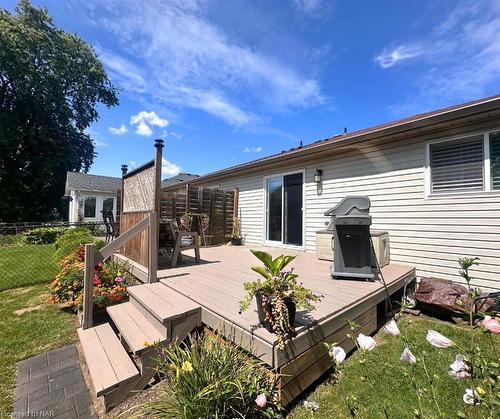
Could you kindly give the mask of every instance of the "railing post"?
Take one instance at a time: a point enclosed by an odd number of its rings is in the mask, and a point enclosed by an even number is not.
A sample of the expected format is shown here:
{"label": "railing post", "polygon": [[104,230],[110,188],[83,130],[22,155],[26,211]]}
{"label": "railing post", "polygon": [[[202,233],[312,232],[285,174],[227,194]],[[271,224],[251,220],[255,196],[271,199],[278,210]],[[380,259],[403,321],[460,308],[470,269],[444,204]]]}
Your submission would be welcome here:
{"label": "railing post", "polygon": [[85,244],[85,259],[84,280],[83,303],[83,310],[82,329],[87,329],[93,326],[93,281],[95,266],[95,246],[92,244]]}
{"label": "railing post", "polygon": [[159,220],[157,215],[155,212],[151,212],[149,216],[149,229],[148,233],[149,239],[149,248],[148,255],[149,253],[148,280],[149,283],[153,283],[158,281],[157,275],[158,263],[158,232]]}

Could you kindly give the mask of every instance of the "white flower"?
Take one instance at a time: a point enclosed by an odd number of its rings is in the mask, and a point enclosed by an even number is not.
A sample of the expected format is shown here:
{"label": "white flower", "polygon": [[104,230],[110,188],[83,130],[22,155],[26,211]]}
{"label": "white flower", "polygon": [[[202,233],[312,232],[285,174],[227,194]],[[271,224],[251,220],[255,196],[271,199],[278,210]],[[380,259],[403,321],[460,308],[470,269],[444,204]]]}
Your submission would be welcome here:
{"label": "white flower", "polygon": [[346,353],[345,353],[344,349],[338,346],[333,346],[329,349],[329,353],[332,358],[337,365],[338,365],[344,362],[346,357]]}
{"label": "white flower", "polygon": [[433,330],[429,330],[426,338],[428,342],[435,346],[439,348],[448,348],[454,345],[452,341],[441,334]]}
{"label": "white flower", "polygon": [[477,403],[478,397],[478,393],[474,390],[469,388],[467,389],[466,389],[464,394],[463,396],[463,400],[466,404],[473,405]]}
{"label": "white flower", "polygon": [[415,357],[409,349],[406,346],[401,355],[400,360],[413,364],[416,363],[416,359]]}
{"label": "white flower", "polygon": [[398,327],[394,319],[392,319],[385,325],[383,329],[384,331],[385,332],[393,336],[399,336],[400,334],[399,328]]}
{"label": "white flower", "polygon": [[320,406],[319,403],[312,401],[307,401],[307,400],[303,402],[304,407],[309,410],[314,411],[318,410]]}
{"label": "white flower", "polygon": [[469,371],[469,367],[464,360],[464,357],[459,354],[455,356],[455,360],[449,367],[449,372],[448,370],[449,375],[455,379],[462,379],[470,377]]}
{"label": "white flower", "polygon": [[364,350],[369,350],[369,351],[373,350],[376,346],[377,345],[375,340],[371,337],[360,333],[356,339],[357,342],[360,348]]}

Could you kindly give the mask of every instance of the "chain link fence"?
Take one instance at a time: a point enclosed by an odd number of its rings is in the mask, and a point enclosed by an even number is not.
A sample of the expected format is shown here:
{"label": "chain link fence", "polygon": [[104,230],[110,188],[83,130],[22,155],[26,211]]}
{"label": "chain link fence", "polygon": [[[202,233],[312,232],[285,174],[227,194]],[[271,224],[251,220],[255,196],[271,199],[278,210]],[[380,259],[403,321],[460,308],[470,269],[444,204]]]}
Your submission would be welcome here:
{"label": "chain link fence", "polygon": [[0,224],[0,292],[10,289],[51,282],[57,272],[58,268],[55,256],[56,249],[54,244],[57,238],[69,228],[80,227],[88,228],[95,237],[104,236],[105,229],[104,224],[96,222],[90,223],[79,223],[54,222],[50,223],[28,223]]}

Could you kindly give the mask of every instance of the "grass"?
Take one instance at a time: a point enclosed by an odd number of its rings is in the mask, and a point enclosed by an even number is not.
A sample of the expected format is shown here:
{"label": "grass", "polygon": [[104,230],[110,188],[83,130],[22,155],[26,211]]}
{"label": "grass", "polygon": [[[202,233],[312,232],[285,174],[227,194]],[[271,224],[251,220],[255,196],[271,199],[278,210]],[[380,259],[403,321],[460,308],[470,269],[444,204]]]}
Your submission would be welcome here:
{"label": "grass", "polygon": [[10,246],[0,246],[0,292],[6,290],[31,285],[46,283],[53,279],[57,271],[57,265],[54,257],[55,249],[52,244],[42,245],[29,245],[20,243]]}
{"label": "grass", "polygon": [[38,285],[34,286],[18,288],[0,292],[0,365],[2,369],[0,376],[0,417],[9,417],[13,404],[13,391],[15,380],[16,362],[44,352],[67,344],[76,341],[76,316],[59,308],[58,306],[47,303],[48,295],[47,285]]}
{"label": "grass", "polygon": [[[400,361],[400,355],[404,347],[401,337],[393,337],[381,331],[375,336],[379,345],[363,359],[359,351],[349,358],[340,378],[336,383],[331,379],[316,388],[307,399],[319,403],[320,407],[314,414],[300,403],[291,411],[290,418],[378,418],[415,418],[414,410],[418,407],[417,397],[410,377],[411,373],[422,392],[424,418],[438,417],[437,409],[431,398],[429,382],[424,373],[419,359],[414,369],[412,365]],[[456,326],[446,322],[429,319],[408,317],[398,323],[401,330],[406,329],[410,340],[414,342],[412,349],[418,360],[420,354],[424,354],[427,367],[434,381],[437,398],[445,417],[457,417],[459,411],[469,418],[489,417],[488,413],[479,408],[466,405],[462,399],[465,389],[470,387],[470,381],[456,381],[449,377],[447,371],[457,353],[456,349],[439,349],[432,346],[425,339],[428,330],[433,329],[441,333],[459,345],[467,346],[471,331],[464,326]],[[500,346],[500,336],[481,334],[477,342],[491,360],[497,360]],[[355,417],[349,412],[355,411]]]}

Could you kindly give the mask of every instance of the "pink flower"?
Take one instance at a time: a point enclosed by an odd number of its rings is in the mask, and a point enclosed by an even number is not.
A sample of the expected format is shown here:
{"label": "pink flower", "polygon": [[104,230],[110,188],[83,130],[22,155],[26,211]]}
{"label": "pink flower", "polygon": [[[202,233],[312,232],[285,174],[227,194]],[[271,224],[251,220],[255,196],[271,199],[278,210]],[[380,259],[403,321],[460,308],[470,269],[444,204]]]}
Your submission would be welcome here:
{"label": "pink flower", "polygon": [[115,282],[120,283],[121,283],[125,280],[121,277],[119,276],[115,278]]}
{"label": "pink flower", "polygon": [[409,363],[414,364],[416,363],[416,358],[409,349],[407,346],[404,350],[400,357],[401,360]]}
{"label": "pink flower", "polygon": [[365,334],[360,333],[356,339],[357,342],[359,346],[362,350],[366,350],[370,351],[374,349],[376,345],[376,342],[372,337],[364,335]]}
{"label": "pink flower", "polygon": [[101,282],[99,278],[100,277],[94,276],[93,281],[94,285],[97,286],[101,284]]}
{"label": "pink flower", "polygon": [[499,334],[500,332],[500,322],[497,317],[493,318],[492,317],[487,315],[482,322],[483,327],[488,331],[494,334]]}
{"label": "pink flower", "polygon": [[448,348],[454,345],[452,341],[441,334],[433,330],[429,330],[426,338],[429,343],[430,343],[434,346],[440,348]]}
{"label": "pink flower", "polygon": [[262,408],[266,407],[267,403],[267,399],[265,395],[266,394],[259,394],[255,400],[256,405],[260,408]]}
{"label": "pink flower", "polygon": [[455,356],[455,361],[449,366],[449,370],[448,372],[450,376],[457,380],[464,379],[470,377],[469,368],[469,367],[466,363],[463,356],[459,354]]}
{"label": "pink flower", "polygon": [[346,355],[344,349],[338,346],[332,346],[329,351],[329,353],[336,365],[339,365],[345,361]]}
{"label": "pink flower", "polygon": [[385,325],[383,329],[384,331],[385,332],[393,336],[399,336],[400,334],[399,328],[398,327],[394,319],[392,319]]}

